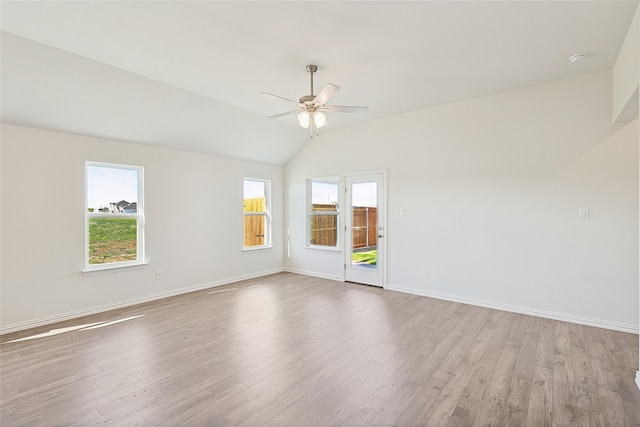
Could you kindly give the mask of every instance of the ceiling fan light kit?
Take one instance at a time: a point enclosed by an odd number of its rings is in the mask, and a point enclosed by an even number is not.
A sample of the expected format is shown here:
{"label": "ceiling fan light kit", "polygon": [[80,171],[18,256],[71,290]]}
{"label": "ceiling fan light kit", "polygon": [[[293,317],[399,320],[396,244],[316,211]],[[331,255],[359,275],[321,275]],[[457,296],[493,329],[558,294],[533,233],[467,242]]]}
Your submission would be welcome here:
{"label": "ceiling fan light kit", "polygon": [[334,112],[359,113],[366,113],[369,107],[345,106],[332,106],[324,104],[341,88],[339,86],[329,83],[316,95],[314,95],[313,76],[318,67],[315,65],[307,65],[306,69],[310,76],[310,88],[311,94],[303,96],[297,101],[264,92],[261,95],[296,105],[299,109],[270,116],[270,118],[277,118],[297,113],[298,124],[303,128],[311,128],[311,135],[313,138],[314,128],[317,134],[318,129],[328,125],[327,118],[323,111]]}
{"label": "ceiling fan light kit", "polygon": [[309,127],[311,122],[309,113],[305,111],[302,111],[297,117],[299,125],[305,129]]}
{"label": "ceiling fan light kit", "polygon": [[313,118],[313,122],[316,128],[318,129],[328,124],[326,117],[324,113],[317,111],[311,113],[307,111],[302,111],[297,117],[298,123],[301,127],[306,129],[310,127],[311,122],[311,118]]}
{"label": "ceiling fan light kit", "polygon": [[315,112],[313,117],[314,119],[314,123],[317,128],[320,128],[328,124],[325,114],[319,111]]}

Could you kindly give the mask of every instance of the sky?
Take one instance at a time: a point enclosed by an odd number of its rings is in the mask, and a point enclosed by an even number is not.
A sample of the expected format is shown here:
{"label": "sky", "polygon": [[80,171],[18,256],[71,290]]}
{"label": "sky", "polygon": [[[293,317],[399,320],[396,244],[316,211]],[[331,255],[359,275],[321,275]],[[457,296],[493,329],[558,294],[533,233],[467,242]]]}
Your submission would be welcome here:
{"label": "sky", "polygon": [[317,182],[312,182],[312,204],[338,204],[338,187],[336,184]]}
{"label": "sky", "polygon": [[[137,190],[137,170],[95,166],[87,166],[87,197],[88,207],[98,209],[102,207],[108,207],[110,203],[125,200],[130,203],[138,201]],[[353,183],[353,205],[373,207],[377,206],[376,199],[376,183]],[[313,198],[312,203],[323,204],[338,203],[338,185],[329,183],[313,182]],[[250,198],[263,197],[265,193],[265,181],[244,180],[244,198]]]}
{"label": "sky", "polygon": [[265,197],[265,181],[256,181],[244,179],[244,198],[248,199]]}
{"label": "sky", "polygon": [[110,203],[124,200],[130,203],[134,202],[138,202],[137,189],[137,170],[106,167],[94,166],[87,166],[87,207],[97,209],[104,207],[108,207]]}
{"label": "sky", "polygon": [[352,184],[352,205],[362,207],[377,207],[377,182],[370,182],[368,183],[356,183]]}
{"label": "sky", "polygon": [[[369,183],[354,183],[352,189],[352,194],[353,206],[368,207],[377,207],[377,196],[376,191],[377,187],[375,182]],[[317,204],[325,204],[338,203],[338,187],[336,184],[317,182],[313,181],[312,184],[312,203]]]}

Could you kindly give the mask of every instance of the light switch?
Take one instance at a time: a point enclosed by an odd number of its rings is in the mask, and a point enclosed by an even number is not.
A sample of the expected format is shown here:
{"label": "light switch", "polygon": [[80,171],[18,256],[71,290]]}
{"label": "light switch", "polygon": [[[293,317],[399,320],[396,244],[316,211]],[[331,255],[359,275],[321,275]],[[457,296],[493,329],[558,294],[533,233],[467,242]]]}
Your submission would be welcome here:
{"label": "light switch", "polygon": [[579,219],[589,219],[589,209],[587,208],[579,208]]}

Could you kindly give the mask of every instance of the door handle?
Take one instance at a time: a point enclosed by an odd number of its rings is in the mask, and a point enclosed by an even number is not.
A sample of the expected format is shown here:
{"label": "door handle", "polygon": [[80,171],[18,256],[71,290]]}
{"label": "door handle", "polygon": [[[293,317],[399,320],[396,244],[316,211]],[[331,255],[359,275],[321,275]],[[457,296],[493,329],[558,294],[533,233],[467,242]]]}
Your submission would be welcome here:
{"label": "door handle", "polygon": [[380,234],[376,237],[381,238],[385,237],[381,234]]}

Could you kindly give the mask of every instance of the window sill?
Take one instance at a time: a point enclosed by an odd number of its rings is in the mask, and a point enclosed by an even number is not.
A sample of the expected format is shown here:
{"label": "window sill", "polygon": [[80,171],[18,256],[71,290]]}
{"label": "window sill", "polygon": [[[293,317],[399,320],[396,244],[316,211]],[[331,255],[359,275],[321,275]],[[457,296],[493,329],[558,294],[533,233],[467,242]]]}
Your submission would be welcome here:
{"label": "window sill", "polygon": [[114,265],[104,266],[87,270],[82,271],[83,276],[92,276],[110,274],[123,272],[128,271],[143,269],[148,265],[148,261],[143,261],[145,262],[135,264],[123,265]]}
{"label": "window sill", "polygon": [[262,251],[266,250],[273,249],[273,246],[261,246],[259,247],[255,247],[243,248],[243,252],[251,252]]}
{"label": "window sill", "polygon": [[328,252],[342,252],[341,248],[333,247],[313,246],[306,246],[305,249],[317,251]]}

